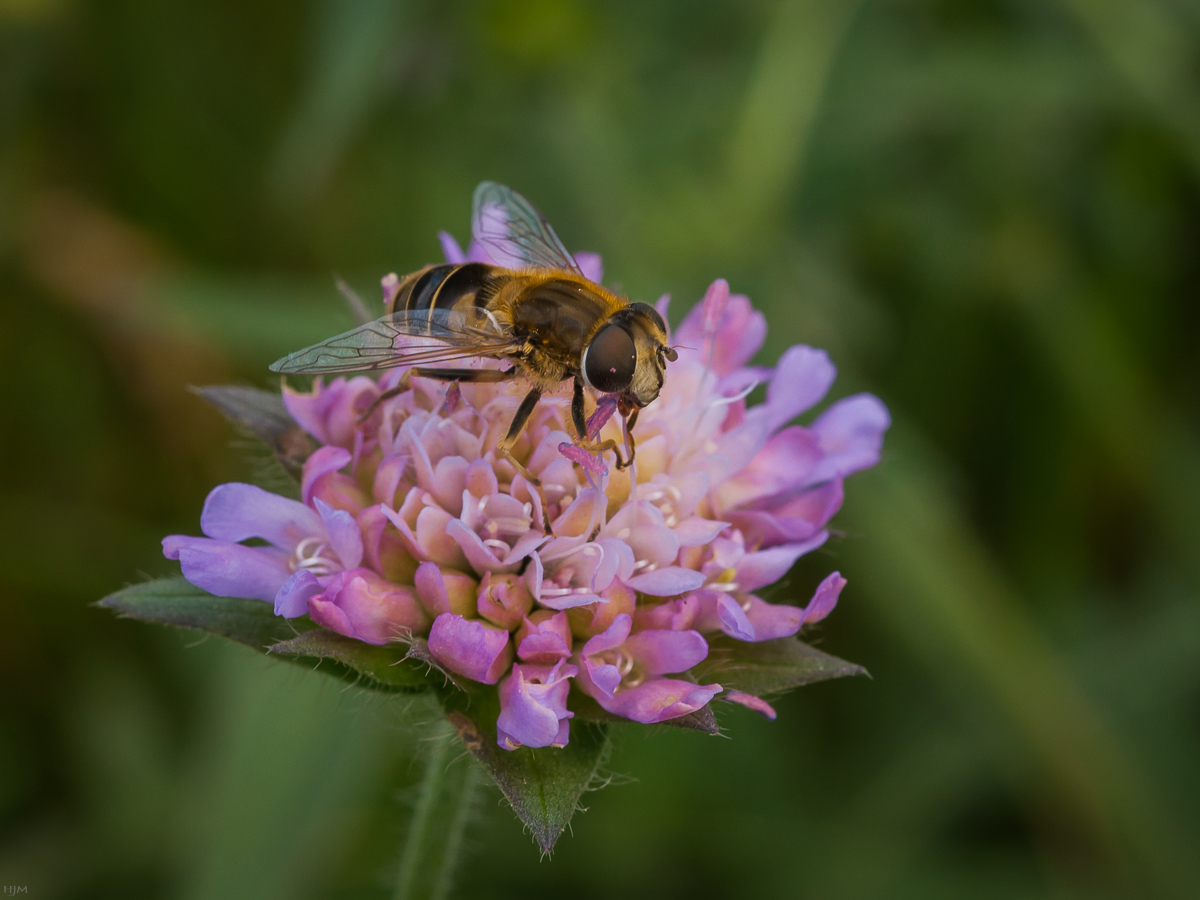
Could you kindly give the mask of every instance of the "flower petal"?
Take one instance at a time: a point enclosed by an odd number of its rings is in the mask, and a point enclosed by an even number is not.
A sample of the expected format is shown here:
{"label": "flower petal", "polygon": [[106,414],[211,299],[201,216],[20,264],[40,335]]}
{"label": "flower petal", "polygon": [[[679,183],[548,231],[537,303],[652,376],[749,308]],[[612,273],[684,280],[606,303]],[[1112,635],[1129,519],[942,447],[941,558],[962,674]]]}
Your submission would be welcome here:
{"label": "flower petal", "polygon": [[497,720],[498,743],[503,749],[512,750],[522,745],[532,747],[565,746],[569,732],[563,727],[574,714],[565,708],[570,685],[568,679],[578,673],[576,667],[559,663],[553,666],[514,665],[511,673],[499,686],[501,713]]}
{"label": "flower petal", "polygon": [[807,542],[798,542],[778,546],[756,552],[745,554],[736,566],[736,579],[739,591],[750,592],[764,586],[772,584],[784,577],[800,557],[812,549]]}
{"label": "flower petal", "polygon": [[526,617],[517,636],[517,655],[523,662],[550,665],[571,655],[573,640],[568,617],[565,612],[558,612],[547,618],[535,623]]}
{"label": "flower petal", "polygon": [[869,394],[860,394],[840,400],[819,416],[811,428],[818,437],[825,455],[810,477],[813,484],[838,476],[844,476],[878,464],[884,434],[890,426],[890,415],[880,400]]}
{"label": "flower petal", "polygon": [[466,256],[455,238],[446,231],[438,231],[438,237],[446,263],[459,264],[466,261]]}
{"label": "flower petal", "polygon": [[735,639],[750,642],[755,641],[755,633],[754,628],[745,611],[737,601],[729,595],[724,594],[717,597],[715,611],[721,630]]}
{"label": "flower petal", "polygon": [[625,652],[629,653],[649,674],[654,675],[683,672],[705,659],[708,653],[708,644],[698,631],[691,630],[649,630],[630,635],[623,645]]}
{"label": "flower petal", "polygon": [[184,536],[169,536],[163,540],[164,556],[180,561],[183,575],[190,583],[216,596],[255,599],[273,603],[280,588],[291,575],[287,565],[287,555],[280,550],[266,547],[250,547],[226,541]]}
{"label": "flower petal", "polygon": [[722,688],[720,684],[700,685],[681,680],[653,677],[646,680],[637,686],[616,691],[611,698],[597,697],[597,701],[607,712],[646,724],[651,724],[687,715],[705,706]]}
{"label": "flower petal", "polygon": [[625,579],[625,583],[636,591],[654,596],[673,596],[697,589],[702,586],[705,580],[703,574],[694,570],[676,566],[668,566]]}
{"label": "flower petal", "polygon": [[815,592],[813,597],[803,611],[802,623],[806,624],[822,620],[832,612],[836,605],[841,591],[848,582],[836,570],[822,581]]}
{"label": "flower petal", "polygon": [[382,645],[424,629],[429,621],[412,588],[390,583],[366,568],[337,573],[323,593],[309,599],[309,614],[315,622],[347,636],[373,644]]}
{"label": "flower petal", "polygon": [[275,614],[286,618],[295,618],[306,614],[308,610],[308,601],[314,596],[321,593],[323,589],[310,570],[300,569],[292,574],[279,589],[274,600]]}
{"label": "flower petal", "polygon": [[495,685],[512,661],[512,648],[508,632],[489,627],[477,620],[469,620],[452,613],[446,613],[436,617],[427,640],[430,652],[449,669],[474,680]]}
{"label": "flower petal", "polygon": [[299,502],[271,493],[251,484],[227,483],[213,489],[206,500],[201,516],[201,530],[211,538],[235,543],[258,537],[290,553],[303,538],[321,535],[323,530],[319,516],[310,508]]}
{"label": "flower petal", "polygon": [[825,352],[803,345],[790,347],[781,357],[767,391],[766,403],[752,411],[766,417],[770,431],[776,430],[816,404],[826,395],[836,376],[836,369]]}
{"label": "flower petal", "polygon": [[323,476],[330,473],[339,471],[351,463],[353,457],[349,450],[336,446],[326,446],[320,448],[312,453],[305,462],[303,470],[301,489],[301,497],[304,504],[311,504],[312,494],[317,481]]}
{"label": "flower petal", "polygon": [[733,690],[729,690],[724,693],[722,700],[739,704],[760,714],[773,721],[777,718],[777,713],[771,705],[761,698],[748,693]]}
{"label": "flower petal", "polygon": [[587,251],[577,251],[573,256],[584,277],[593,282],[600,283],[603,275],[603,264],[600,254]]}
{"label": "flower petal", "polygon": [[356,568],[361,564],[364,551],[361,531],[354,516],[344,510],[335,510],[319,498],[313,499],[333,549],[346,569]]}

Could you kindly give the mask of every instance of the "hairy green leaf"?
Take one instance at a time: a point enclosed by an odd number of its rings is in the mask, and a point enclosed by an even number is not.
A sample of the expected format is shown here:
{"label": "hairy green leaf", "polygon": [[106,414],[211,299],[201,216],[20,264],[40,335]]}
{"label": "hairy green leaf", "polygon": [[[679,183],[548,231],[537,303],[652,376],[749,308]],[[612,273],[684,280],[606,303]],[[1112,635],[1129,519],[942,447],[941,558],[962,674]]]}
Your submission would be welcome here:
{"label": "hairy green leaf", "polygon": [[208,632],[242,643],[260,652],[272,653],[287,661],[312,668],[364,688],[388,692],[423,690],[432,683],[442,684],[443,678],[418,659],[406,658],[408,647],[380,647],[353,640],[317,627],[307,616],[286,620],[275,615],[271,604],[256,600],[216,597],[178,577],[137,584],[104,598],[98,604],[125,617]]}
{"label": "hairy green leaf", "polygon": [[[290,659],[321,660],[351,670],[353,677],[361,687],[382,691],[412,692],[425,690],[430,686],[431,672],[427,665],[409,656],[406,646],[397,644],[382,646],[367,643],[321,628],[316,628],[268,647],[269,653]],[[343,678],[341,671],[331,671]]]}
{"label": "hairy green leaf", "polygon": [[572,720],[569,744],[563,748],[521,748],[511,751],[503,749],[497,743],[496,721],[500,711],[498,693],[494,686],[478,685],[467,691],[445,691],[442,698],[447,717],[467,747],[484,766],[524,824],[529,827],[543,851],[549,853],[578,807],[579,799],[592,782],[607,753],[609,742],[606,724]]}
{"label": "hairy green leaf", "polygon": [[105,597],[97,604],[123,616],[156,623],[199,630],[225,637],[264,652],[271,645],[294,638],[298,633],[317,627],[306,617],[286,620],[275,615],[271,604],[256,600],[216,597],[192,585],[180,576],[134,585]]}
{"label": "hairy green leaf", "polygon": [[820,651],[795,638],[785,638],[755,643],[738,641],[725,636],[709,640],[709,653],[706,659],[690,671],[700,683],[719,682],[726,690],[735,689],[760,696],[773,694],[819,681],[846,676],[868,674],[864,668]]}

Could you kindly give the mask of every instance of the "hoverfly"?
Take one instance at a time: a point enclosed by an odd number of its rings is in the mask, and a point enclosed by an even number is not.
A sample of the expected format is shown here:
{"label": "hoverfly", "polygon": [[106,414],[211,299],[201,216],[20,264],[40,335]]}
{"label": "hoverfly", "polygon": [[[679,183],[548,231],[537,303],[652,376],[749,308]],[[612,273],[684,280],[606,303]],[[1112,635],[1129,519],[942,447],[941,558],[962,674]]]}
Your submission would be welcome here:
{"label": "hoverfly", "polygon": [[[535,480],[510,452],[543,394],[573,378],[571,417],[579,446],[593,452],[615,451],[618,469],[627,467],[635,457],[632,431],[640,410],[656,399],[663,384],[666,364],[678,357],[667,344],[666,326],[654,307],[632,302],[587,279],[550,225],[524,197],[503,185],[484,181],[475,190],[472,221],[473,238],[496,264],[472,262],[428,266],[403,278],[384,317],[284,357],[269,368],[276,373],[336,374],[409,365],[414,376],[461,382],[499,382],[523,377],[532,382],[497,450],[534,484]],[[587,437],[583,387],[616,396],[617,409],[625,420],[627,458],[622,457],[616,441],[594,442]],[[506,370],[444,367],[440,365],[472,358],[502,359],[512,363]]]}

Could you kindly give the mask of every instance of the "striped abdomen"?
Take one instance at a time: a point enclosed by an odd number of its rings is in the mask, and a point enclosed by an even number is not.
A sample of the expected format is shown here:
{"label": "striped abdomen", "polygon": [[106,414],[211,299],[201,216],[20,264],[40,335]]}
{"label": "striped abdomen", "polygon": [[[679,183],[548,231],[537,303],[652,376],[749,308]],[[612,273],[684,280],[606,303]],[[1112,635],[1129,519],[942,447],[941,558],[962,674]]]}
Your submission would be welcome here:
{"label": "striped abdomen", "polygon": [[426,310],[474,307],[486,310],[488,299],[495,294],[496,267],[481,263],[447,264],[428,267],[409,276],[402,282],[389,311],[404,310],[415,312]]}

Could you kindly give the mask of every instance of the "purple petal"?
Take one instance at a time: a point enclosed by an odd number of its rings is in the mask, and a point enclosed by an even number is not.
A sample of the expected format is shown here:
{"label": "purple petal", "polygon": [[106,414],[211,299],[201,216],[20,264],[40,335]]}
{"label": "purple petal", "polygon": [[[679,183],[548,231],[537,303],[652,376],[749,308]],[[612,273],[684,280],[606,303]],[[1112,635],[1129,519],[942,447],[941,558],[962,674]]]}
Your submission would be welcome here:
{"label": "purple petal", "polygon": [[668,601],[655,606],[643,606],[638,608],[635,615],[635,626],[643,630],[684,630],[691,629],[695,623],[700,611],[700,600],[695,594]]}
{"label": "purple petal", "polygon": [[504,570],[505,566],[501,560],[497,559],[495,553],[483,543],[482,539],[459,519],[449,519],[444,526],[446,535],[457,544],[468,563],[479,576],[489,572]]}
{"label": "purple petal", "polygon": [[427,640],[430,652],[449,669],[474,680],[495,685],[512,661],[512,648],[508,632],[488,627],[476,620],[469,620],[450,612],[436,617]]}
{"label": "purple petal", "polygon": [[441,508],[426,505],[417,516],[415,537],[419,551],[425,558],[450,568],[465,568],[466,559],[460,546],[448,533],[450,523],[456,520]]}
{"label": "purple petal", "polygon": [[836,570],[821,582],[809,603],[803,611],[802,624],[820,621],[832,612],[836,605],[841,591],[847,582]]}
{"label": "purple petal", "polygon": [[517,655],[523,662],[550,665],[571,655],[573,639],[568,618],[566,612],[558,612],[549,618],[537,623],[525,620],[517,636]]}
{"label": "purple petal", "polygon": [[495,575],[489,572],[481,582],[477,599],[477,613],[494,624],[508,630],[514,630],[521,626],[533,605],[533,598],[522,580],[516,575]]}
{"label": "purple petal", "polygon": [[575,666],[559,664],[552,666],[514,665],[511,673],[499,686],[501,712],[497,720],[498,743],[503,749],[512,750],[522,745],[531,747],[564,746],[569,732],[561,728],[574,714],[566,709],[566,703],[570,685],[568,679],[577,673]]}
{"label": "purple petal", "polygon": [[600,254],[586,251],[582,251],[572,254],[584,277],[593,282],[600,283],[603,275],[603,266]]}
{"label": "purple petal", "polygon": [[335,510],[319,498],[313,499],[333,549],[346,569],[357,568],[361,563],[363,556],[363,545],[361,531],[354,517],[346,510]]}
{"label": "purple petal", "polygon": [[705,659],[708,653],[708,644],[698,631],[691,630],[649,630],[630,635],[623,645],[625,652],[629,653],[643,669],[652,675],[683,672]]}
{"label": "purple petal", "polygon": [[684,547],[707,545],[717,538],[720,534],[730,523],[722,521],[716,521],[696,516],[693,516],[681,522],[673,528],[679,540],[680,545]]}
{"label": "purple petal", "polygon": [[416,631],[423,631],[429,620],[411,588],[389,582],[369,570],[358,569],[337,573],[322,594],[309,599],[309,614],[315,622],[350,637],[370,643],[380,645],[406,637]]}
{"label": "purple petal", "polygon": [[709,286],[701,302],[703,311],[702,326],[702,333],[705,340],[711,340],[716,336],[728,302],[730,294],[729,283],[724,279],[717,279]]}
{"label": "purple petal", "polygon": [[400,285],[400,277],[395,273],[389,273],[381,278],[381,286],[382,290],[384,307],[389,310],[391,309]]}
{"label": "purple petal", "polygon": [[349,465],[353,458],[351,453],[344,448],[335,446],[326,446],[320,448],[312,453],[304,463],[301,491],[303,504],[311,503],[312,494],[317,481],[324,475],[338,471]]}
{"label": "purple petal", "polygon": [[327,435],[324,420],[324,409],[327,405],[327,399],[324,395],[328,392],[329,388],[322,388],[319,378],[311,393],[294,391],[285,383],[282,390],[282,400],[289,415],[304,431],[323,443],[327,443]]}
{"label": "purple petal", "polygon": [[750,642],[755,641],[755,633],[754,628],[745,611],[733,597],[726,594],[718,597],[716,601],[716,613],[721,629],[727,634],[739,640]]}
{"label": "purple petal", "polygon": [[414,584],[419,598],[429,612],[436,617],[442,614],[451,612],[448,593],[443,576],[439,567],[435,563],[426,561],[418,565],[414,577]]}
{"label": "purple petal", "polygon": [[590,638],[584,645],[582,653],[585,657],[618,647],[626,640],[632,627],[632,617],[624,612],[616,616],[609,627],[604,631]]}
{"label": "purple petal", "polygon": [[407,454],[388,454],[382,461],[376,471],[373,481],[373,496],[375,500],[389,507],[395,504],[396,494],[409,463],[409,458]]}
{"label": "purple petal", "polygon": [[826,455],[811,477],[813,484],[838,476],[843,477],[878,463],[884,434],[890,425],[890,415],[881,401],[869,394],[860,394],[840,400],[819,416],[812,426],[812,431],[817,434]]}
{"label": "purple petal", "polygon": [[543,595],[538,602],[543,606],[552,610],[563,611],[596,603],[603,603],[607,602],[605,598],[591,592],[584,591],[554,596]]}
{"label": "purple petal", "polygon": [[680,680],[652,677],[637,686],[616,691],[611,699],[602,697],[595,698],[606,711],[645,724],[650,724],[687,715],[705,706],[722,688],[718,683],[702,686]]}
{"label": "purple petal", "polygon": [[625,583],[636,591],[653,596],[673,596],[697,589],[702,586],[705,580],[703,574],[694,570],[676,566],[669,566],[625,579]]}
{"label": "purple petal", "polygon": [[255,599],[273,603],[280,587],[290,576],[286,554],[274,548],[262,547],[250,547],[225,541],[183,536],[170,536],[162,540],[164,553],[167,558],[179,560],[184,577],[192,584],[216,596]]}
{"label": "purple petal", "polygon": [[740,639],[756,641],[766,641],[794,635],[799,629],[803,618],[804,612],[796,607],[788,605],[768,603],[753,595],[746,597],[748,604],[745,613],[753,629],[753,637]]}
{"label": "purple petal", "polygon": [[671,296],[670,294],[664,294],[655,302],[654,307],[664,322],[669,322],[668,313]]}
{"label": "purple petal", "polygon": [[452,571],[442,572],[434,562],[423,562],[418,566],[414,576],[414,584],[419,600],[433,618],[447,612],[461,615],[465,614],[474,615],[476,608],[476,599],[478,586],[475,580],[459,572]]}
{"label": "purple petal", "polygon": [[760,714],[773,721],[777,718],[777,714],[773,707],[760,697],[739,691],[729,690],[724,693],[722,700],[739,704]]}
{"label": "purple petal", "polygon": [[836,369],[825,352],[802,345],[790,347],[780,358],[767,391],[767,402],[759,408],[766,415],[770,430],[774,431],[813,406],[826,395],[836,376]]}
{"label": "purple petal", "polygon": [[308,601],[314,596],[321,593],[323,589],[310,570],[300,569],[293,573],[279,589],[274,600],[275,614],[286,618],[295,618],[306,614],[308,610]]}
{"label": "purple petal", "polygon": [[797,560],[811,549],[806,541],[779,546],[747,554],[736,564],[736,581],[740,591],[749,592],[774,583],[787,574]]}
{"label": "purple petal", "polygon": [[258,537],[290,553],[303,538],[320,535],[323,530],[319,516],[304,504],[266,491],[254,485],[228,482],[212,490],[206,499],[201,516],[201,530],[211,538],[235,543]]}
{"label": "purple petal", "polygon": [[578,492],[577,496],[552,524],[554,534],[559,537],[582,537],[588,535],[599,524],[600,516],[607,506],[607,499],[605,495],[591,488],[586,488]]}
{"label": "purple petal", "polygon": [[446,263],[459,264],[466,261],[466,256],[455,238],[447,232],[443,231],[438,231],[438,237]]}
{"label": "purple petal", "polygon": [[[715,282],[706,293],[705,299],[688,313],[673,338],[679,344],[699,350],[703,355],[699,359],[710,363],[712,370],[721,377],[746,364],[760,348],[765,339],[767,330],[765,315],[755,310],[744,295],[720,296],[718,286]],[[711,320],[717,311],[709,302],[710,298],[715,301],[724,300],[715,328]],[[701,344],[711,340],[711,360],[707,360],[708,350]]]}
{"label": "purple petal", "polygon": [[811,484],[810,474],[824,458],[818,437],[810,431],[799,427],[784,428],[765,442],[741,470],[718,487],[717,494],[721,510],[730,510],[751,505],[785,492]]}

